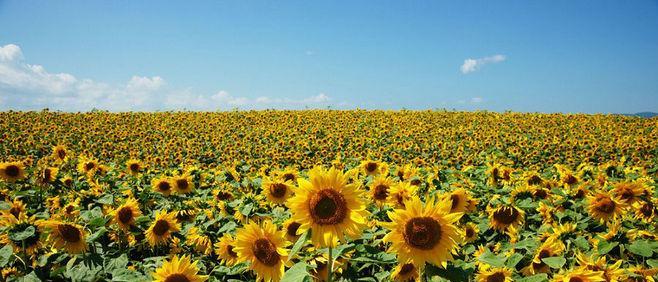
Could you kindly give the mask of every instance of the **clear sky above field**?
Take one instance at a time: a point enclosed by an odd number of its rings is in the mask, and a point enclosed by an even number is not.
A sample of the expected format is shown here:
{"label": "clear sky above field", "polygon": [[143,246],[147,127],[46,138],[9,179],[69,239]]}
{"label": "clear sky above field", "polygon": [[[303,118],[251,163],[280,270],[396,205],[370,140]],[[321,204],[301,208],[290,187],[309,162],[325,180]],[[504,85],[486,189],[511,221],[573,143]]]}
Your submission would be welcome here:
{"label": "clear sky above field", "polygon": [[331,108],[425,109],[430,108],[565,112],[605,112],[626,113],[658,110],[658,1],[457,1],[213,1],[180,1],[176,4],[153,1],[0,1],[0,110],[47,108],[73,111],[90,109],[133,110],[189,109],[193,110],[285,108]]}

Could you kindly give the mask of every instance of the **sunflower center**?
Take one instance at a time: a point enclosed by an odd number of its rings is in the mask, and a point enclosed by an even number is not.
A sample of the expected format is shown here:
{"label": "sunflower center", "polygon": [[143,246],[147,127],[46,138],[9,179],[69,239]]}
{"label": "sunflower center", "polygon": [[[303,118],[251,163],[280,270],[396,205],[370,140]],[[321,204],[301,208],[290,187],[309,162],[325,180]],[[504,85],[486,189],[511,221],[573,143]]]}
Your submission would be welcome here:
{"label": "sunflower center", "polygon": [[60,234],[63,240],[69,243],[75,243],[80,242],[81,238],[81,236],[80,232],[75,226],[68,224],[59,224],[57,227],[58,231]]}
{"label": "sunflower center", "polygon": [[565,183],[571,185],[576,183],[577,182],[577,178],[572,175],[567,175],[565,179]]}
{"label": "sunflower center", "polygon": [[389,190],[388,192],[389,187],[386,185],[380,184],[375,187],[374,196],[375,199],[378,200],[386,200],[389,194]]}
{"label": "sunflower center", "polygon": [[287,173],[283,175],[283,179],[286,181],[290,181],[295,180],[295,178],[294,174],[290,173]]}
{"label": "sunflower center", "polygon": [[640,211],[644,216],[649,217],[653,214],[654,208],[652,204],[648,202],[646,202],[641,206]]}
{"label": "sunflower center", "polygon": [[533,192],[533,196],[540,199],[545,199],[548,195],[547,191],[544,189],[538,189]]}
{"label": "sunflower center", "polygon": [[60,159],[64,159],[66,156],[66,152],[65,150],[61,150],[61,149],[57,151],[57,155],[59,158]]}
{"label": "sunflower center", "polygon": [[530,177],[527,182],[530,185],[535,185],[540,184],[542,180],[539,176],[535,175],[534,175]]}
{"label": "sunflower center", "polygon": [[514,208],[508,207],[504,207],[496,210],[493,214],[493,218],[498,222],[504,224],[510,224],[514,222],[518,217],[519,215],[518,211]]}
{"label": "sunflower center", "polygon": [[93,162],[89,162],[85,164],[85,170],[87,171],[91,170],[95,168],[95,164]]}
{"label": "sunflower center", "polygon": [[309,204],[312,217],[315,223],[322,225],[331,225],[341,223],[347,215],[347,203],[342,194],[332,189],[325,189],[321,190],[311,197]]}
{"label": "sunflower center", "polygon": [[227,200],[231,198],[233,196],[230,193],[222,191],[220,191],[216,194],[216,198],[219,200]]}
{"label": "sunflower center", "polygon": [[367,163],[365,167],[367,171],[367,172],[371,173],[376,171],[375,170],[377,169],[377,163],[372,162],[368,162],[370,163]]}
{"label": "sunflower center", "polygon": [[176,180],[176,184],[179,189],[182,190],[187,190],[189,186],[187,179],[182,178],[184,179],[180,179]]}
{"label": "sunflower center", "polygon": [[273,197],[278,198],[283,198],[286,194],[287,190],[287,186],[285,184],[281,183],[276,183],[271,185],[270,186],[270,192]]}
{"label": "sunflower center", "polygon": [[268,239],[264,238],[260,238],[253,243],[252,250],[255,257],[262,263],[268,266],[275,266],[280,260],[280,256],[276,250],[276,246]]}
{"label": "sunflower center", "polygon": [[429,250],[438,244],[442,235],[441,225],[433,218],[429,217],[415,217],[406,222],[403,234],[406,243],[416,248],[424,250]]}
{"label": "sunflower center", "polygon": [[227,248],[227,253],[230,254],[228,255],[232,257],[236,257],[238,256],[236,252],[233,250],[233,246],[232,245],[228,245]]}
{"label": "sunflower center", "polygon": [[420,179],[414,179],[410,181],[410,184],[415,186],[419,186],[421,183]]}
{"label": "sunflower center", "polygon": [[631,189],[629,188],[624,188],[620,196],[622,200],[628,200],[632,199],[635,195]]}
{"label": "sunflower center", "polygon": [[128,224],[133,218],[133,212],[131,208],[127,207],[124,207],[120,209],[117,214],[119,221],[124,224]]}
{"label": "sunflower center", "polygon": [[574,197],[578,199],[583,198],[585,195],[585,191],[583,189],[579,189],[576,193]]}
{"label": "sunflower center", "polygon": [[399,171],[398,170],[397,175],[400,179],[401,180],[405,180],[403,179],[404,177],[404,173],[403,171]]}
{"label": "sunflower center", "polygon": [[300,223],[294,222],[292,222],[286,227],[286,231],[289,236],[293,236],[293,237],[297,236],[297,231],[300,226]]}
{"label": "sunflower center", "polygon": [[410,263],[405,263],[401,268],[399,272],[400,275],[405,275],[411,273],[414,269],[414,265]]}
{"label": "sunflower center", "polygon": [[141,169],[140,168],[139,164],[134,163],[130,165],[130,170],[133,172],[137,172]]}
{"label": "sunflower center", "polygon": [[616,205],[611,199],[607,198],[602,198],[598,203],[596,209],[600,212],[607,214],[611,214],[615,211]]}
{"label": "sunflower center", "polygon": [[43,173],[43,178],[45,181],[49,181],[51,177],[51,173],[52,175],[50,168],[46,168]]}
{"label": "sunflower center", "polygon": [[21,212],[21,209],[17,207],[12,207],[9,211],[14,217],[18,219]]}
{"label": "sunflower center", "polygon": [[169,229],[169,223],[165,220],[158,220],[154,226],[153,231],[157,236],[161,236],[165,234]]}
{"label": "sunflower center", "polygon": [[582,278],[578,277],[571,277],[569,280],[569,282],[584,282],[584,280]]}
{"label": "sunflower center", "polygon": [[454,195],[454,194],[450,196],[451,202],[452,202],[451,206],[451,210],[453,210],[453,211],[457,208],[460,203],[460,197],[458,195]]}
{"label": "sunflower center", "polygon": [[466,229],[465,233],[467,238],[470,238],[474,236],[475,234],[475,230],[472,229],[474,228],[470,228],[470,227]]}
{"label": "sunflower center", "polygon": [[5,173],[10,177],[18,177],[20,173],[20,170],[18,166],[14,165],[9,165],[5,167]]}
{"label": "sunflower center", "polygon": [[177,273],[169,275],[168,275],[165,280],[165,282],[190,282],[191,280],[187,278],[187,276],[183,274]]}
{"label": "sunflower center", "polygon": [[497,272],[490,275],[486,278],[486,282],[504,282],[506,277],[503,272]]}
{"label": "sunflower center", "polygon": [[169,191],[171,187],[171,186],[168,182],[164,181],[158,184],[158,189],[162,191]]}
{"label": "sunflower center", "polygon": [[541,259],[546,258],[551,256],[551,255],[550,251],[543,249],[545,250],[541,250],[538,256],[540,260]]}

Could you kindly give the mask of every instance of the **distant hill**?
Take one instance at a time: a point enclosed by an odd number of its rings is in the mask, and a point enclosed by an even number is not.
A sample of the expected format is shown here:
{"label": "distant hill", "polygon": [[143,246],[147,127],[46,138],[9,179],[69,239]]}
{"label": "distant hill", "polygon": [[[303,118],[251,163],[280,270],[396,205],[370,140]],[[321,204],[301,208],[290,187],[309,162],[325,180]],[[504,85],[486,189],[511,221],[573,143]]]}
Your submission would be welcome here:
{"label": "distant hill", "polygon": [[658,116],[658,113],[654,112],[641,112],[637,113],[631,114],[626,114],[624,115],[630,116],[634,116],[646,118],[651,118],[657,116]]}

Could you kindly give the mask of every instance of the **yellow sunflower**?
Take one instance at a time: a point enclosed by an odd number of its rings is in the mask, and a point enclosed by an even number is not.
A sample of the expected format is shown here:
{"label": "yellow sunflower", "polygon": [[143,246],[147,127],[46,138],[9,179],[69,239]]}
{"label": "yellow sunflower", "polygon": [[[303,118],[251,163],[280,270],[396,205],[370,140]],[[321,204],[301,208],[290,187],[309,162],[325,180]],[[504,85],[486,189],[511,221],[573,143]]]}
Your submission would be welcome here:
{"label": "yellow sunflower", "polygon": [[464,226],[464,232],[463,230],[464,238],[464,242],[470,242],[474,241],[478,238],[479,232],[479,228],[474,223],[470,222]]}
{"label": "yellow sunflower", "polygon": [[121,229],[125,230],[129,230],[131,226],[133,226],[136,218],[142,215],[141,211],[136,200],[131,198],[130,198],[122,205],[113,210],[111,214],[114,223],[116,223]]}
{"label": "yellow sunflower", "polygon": [[190,175],[184,174],[185,175],[181,175],[173,177],[174,189],[176,193],[182,194],[186,194],[191,192],[195,189],[193,180],[192,182],[192,178]]}
{"label": "yellow sunflower", "polygon": [[490,225],[492,229],[500,231],[508,231],[508,229],[515,229],[519,226],[523,224],[524,220],[524,212],[516,207],[509,205],[504,205],[497,208],[488,207],[489,219]]}
{"label": "yellow sunflower", "polygon": [[382,226],[390,230],[382,240],[387,243],[392,243],[388,251],[397,254],[399,263],[413,262],[419,268],[423,268],[426,262],[445,267],[447,261],[452,259],[452,255],[461,240],[461,235],[454,223],[460,219],[463,213],[450,213],[451,204],[449,199],[436,200],[431,199],[424,205],[417,196],[406,203],[406,209],[397,209],[387,213],[392,222],[382,223]]}
{"label": "yellow sunflower", "polygon": [[462,212],[460,213],[466,212],[469,206],[469,202],[471,201],[469,193],[463,188],[459,188],[445,195],[445,197],[449,199],[451,203],[451,212]]}
{"label": "yellow sunflower", "polygon": [[387,175],[388,173],[388,165],[385,163],[372,160],[365,160],[367,161],[362,161],[360,165],[361,170],[367,175],[371,176],[375,176],[381,174]]}
{"label": "yellow sunflower", "polygon": [[370,195],[376,204],[380,206],[388,202],[391,188],[393,185],[391,178],[387,176],[381,175],[375,178],[371,185],[370,190]]}
{"label": "yellow sunflower", "polygon": [[292,220],[293,219],[289,219],[284,222],[283,227],[285,231],[286,236],[287,237],[285,238],[291,242],[295,242],[299,239],[300,235],[298,232],[300,225],[299,223]]}
{"label": "yellow sunflower", "polygon": [[90,175],[94,173],[98,170],[100,169],[100,167],[97,160],[89,158],[81,157],[78,162],[78,172],[82,174]]}
{"label": "yellow sunflower", "polygon": [[638,200],[644,193],[643,185],[638,182],[633,182],[627,181],[629,182],[620,182],[613,185],[612,193],[619,199],[623,202],[627,204],[631,204]]}
{"label": "yellow sunflower", "polygon": [[[29,218],[24,214],[17,218],[8,213],[3,213],[0,218],[0,226],[8,228],[6,229],[7,234],[0,235],[0,244],[4,245],[11,244],[15,253],[21,253],[23,252],[31,256],[37,253],[37,252],[42,246],[40,238],[41,233],[38,227],[34,222],[34,217]],[[17,240],[9,235],[27,231],[29,229],[33,229],[34,233],[26,238]]]}
{"label": "yellow sunflower", "polygon": [[312,230],[311,239],[316,246],[329,247],[334,247],[347,236],[351,238],[358,238],[366,225],[366,219],[369,214],[362,199],[362,193],[356,184],[348,184],[345,175],[333,167],[327,170],[321,167],[317,167],[308,172],[309,180],[303,179],[298,179],[299,186],[294,197],[288,200],[288,205],[293,214],[291,219],[301,224],[297,234],[302,234],[308,230]]}
{"label": "yellow sunflower", "polygon": [[141,161],[135,159],[131,159],[126,162],[126,171],[130,174],[134,176],[139,175],[137,174],[141,173],[144,168],[144,166]]}
{"label": "yellow sunflower", "polygon": [[46,167],[42,169],[38,182],[45,184],[48,183],[52,183],[56,179],[58,172],[59,171],[57,167]]}
{"label": "yellow sunflower", "polygon": [[597,192],[596,194],[588,197],[588,203],[587,210],[592,217],[598,221],[607,223],[615,220],[621,216],[623,212],[623,205],[621,201],[606,192]]}
{"label": "yellow sunflower", "polygon": [[513,282],[512,276],[512,270],[504,267],[498,268],[493,268],[485,267],[479,271],[479,272],[476,276],[475,280],[478,282]]}
{"label": "yellow sunflower", "polygon": [[48,234],[46,241],[53,245],[56,248],[65,250],[71,254],[76,254],[84,252],[87,248],[86,239],[86,232],[82,227],[76,224],[55,220],[46,220],[38,223],[44,233]]}
{"label": "yellow sunflower", "polygon": [[166,176],[162,176],[160,177],[152,180],[152,184],[151,186],[153,190],[167,196],[172,192],[174,185],[172,179]]}
{"label": "yellow sunflower", "polygon": [[281,204],[285,203],[288,198],[292,195],[292,190],[293,184],[291,180],[286,181],[273,179],[269,177],[264,177],[262,181],[262,192],[263,196],[267,198],[271,202],[277,204]]}
{"label": "yellow sunflower", "polygon": [[577,268],[579,269],[574,269],[555,275],[552,281],[555,282],[602,282],[607,280],[603,277],[603,271],[594,271],[581,268]]}
{"label": "yellow sunflower", "polygon": [[172,233],[180,231],[180,226],[175,217],[175,212],[168,213],[162,209],[161,211],[157,212],[155,219],[149,228],[146,230],[145,235],[148,242],[151,246],[155,246],[162,245],[168,243]]}
{"label": "yellow sunflower", "polygon": [[420,277],[419,270],[415,267],[413,263],[406,263],[402,264],[399,264],[394,268],[392,274],[391,272],[391,277],[393,281],[398,282],[411,282],[418,281]]}
{"label": "yellow sunflower", "polygon": [[548,237],[536,251],[532,262],[522,271],[529,275],[533,275],[539,273],[546,273],[550,271],[550,267],[541,260],[545,258],[561,255],[560,254],[564,251],[565,247],[561,241],[555,237]]}
{"label": "yellow sunflower", "polygon": [[288,251],[285,247],[290,243],[285,238],[284,232],[278,231],[275,225],[270,221],[264,221],[262,228],[256,223],[252,222],[238,231],[236,235],[236,242],[233,250],[238,254],[238,261],[245,262],[250,262],[250,269],[256,273],[259,281],[279,281],[283,275],[284,271],[284,265],[287,260]]}
{"label": "yellow sunflower", "polygon": [[63,145],[58,145],[54,147],[53,148],[51,156],[55,161],[59,162],[63,162],[67,160],[68,158],[68,153],[66,147]]}
{"label": "yellow sunflower", "polygon": [[235,240],[231,234],[225,233],[218,242],[214,244],[216,254],[217,254],[221,261],[223,263],[227,266],[232,266],[236,263],[238,258],[238,254],[234,250],[235,244]]}
{"label": "yellow sunflower", "polygon": [[639,219],[647,223],[651,223],[653,220],[655,216],[656,212],[656,206],[653,201],[654,200],[641,200],[643,201],[638,201],[633,204],[633,207],[635,211],[635,219]]}
{"label": "yellow sunflower", "polygon": [[197,227],[191,227],[188,231],[186,238],[187,244],[195,248],[196,251],[203,254],[208,255],[212,254],[213,250],[213,245],[209,237],[203,234],[203,232]]}
{"label": "yellow sunflower", "polygon": [[25,178],[25,168],[22,162],[9,162],[5,163],[0,163],[0,179],[3,179],[4,181],[11,182],[17,181]]}
{"label": "yellow sunflower", "polygon": [[191,263],[191,259],[185,255],[179,258],[178,256],[174,255],[171,260],[165,261],[162,266],[157,269],[152,275],[154,282],[202,282],[207,280],[208,276],[199,275],[198,272],[197,261]]}
{"label": "yellow sunflower", "polygon": [[407,201],[411,199],[413,195],[416,190],[416,187],[412,185],[408,182],[404,181],[405,182],[399,182],[391,187],[389,197],[389,201],[392,206],[396,208],[404,208]]}

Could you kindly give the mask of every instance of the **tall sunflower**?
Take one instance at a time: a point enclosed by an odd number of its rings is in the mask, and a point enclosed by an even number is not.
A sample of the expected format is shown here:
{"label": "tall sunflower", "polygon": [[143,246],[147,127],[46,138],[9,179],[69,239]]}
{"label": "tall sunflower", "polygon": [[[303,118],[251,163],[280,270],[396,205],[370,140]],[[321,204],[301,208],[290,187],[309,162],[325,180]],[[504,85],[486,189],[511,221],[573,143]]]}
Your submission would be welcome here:
{"label": "tall sunflower", "polygon": [[48,234],[46,241],[52,244],[56,248],[65,250],[71,254],[77,254],[86,251],[87,245],[85,240],[86,236],[85,230],[80,226],[76,224],[55,220],[46,220],[38,223],[44,233]]}
{"label": "tall sunflower", "polygon": [[516,207],[509,205],[504,205],[497,208],[488,207],[489,218],[490,224],[492,229],[500,231],[506,231],[511,228],[514,229],[523,224],[524,220],[524,212]]}
{"label": "tall sunflower", "polygon": [[55,161],[59,162],[63,162],[67,160],[68,158],[68,153],[66,147],[63,145],[58,145],[54,147],[53,147],[51,156]]}
{"label": "tall sunflower", "polygon": [[194,183],[191,176],[187,174],[183,174],[185,175],[181,175],[173,177],[174,189],[176,193],[183,194],[191,193],[194,189],[195,188]]}
{"label": "tall sunflower", "polygon": [[154,282],[202,282],[207,280],[208,276],[199,275],[198,272],[197,261],[191,262],[190,257],[186,256],[179,257],[175,255],[171,260],[164,262],[162,266],[157,269],[152,275]]}
{"label": "tall sunflower", "polygon": [[111,215],[113,219],[113,222],[117,224],[121,229],[125,230],[129,230],[131,226],[133,226],[136,218],[142,214],[140,209],[136,200],[132,198],[130,198],[123,204],[111,212]]}
{"label": "tall sunflower", "polygon": [[283,275],[284,271],[284,265],[287,260],[288,251],[285,247],[290,243],[285,238],[284,232],[278,231],[276,226],[270,221],[265,221],[261,228],[257,223],[253,222],[239,230],[236,235],[236,241],[234,249],[238,256],[238,261],[245,262],[250,262],[250,269],[256,273],[258,280],[268,281],[279,281]]}
{"label": "tall sunflower", "polygon": [[126,169],[127,173],[131,174],[131,175],[135,176],[142,172],[142,171],[144,168],[144,166],[142,162],[136,159],[131,159],[127,161],[126,162]]}
{"label": "tall sunflower", "polygon": [[171,178],[170,178],[166,176],[162,176],[160,177],[152,180],[151,186],[153,190],[162,194],[166,196],[170,195],[175,185]]}
{"label": "tall sunflower", "polygon": [[300,224],[298,235],[312,229],[311,239],[316,246],[329,247],[337,246],[339,241],[343,240],[346,235],[352,238],[358,238],[366,225],[366,219],[369,214],[362,199],[362,193],[355,183],[348,184],[345,175],[333,167],[327,170],[321,167],[317,167],[309,171],[309,180],[303,179],[298,180],[299,187],[295,195],[287,202],[293,214],[291,219]]}
{"label": "tall sunflower", "polygon": [[587,210],[592,217],[598,221],[607,223],[615,220],[621,216],[623,212],[623,206],[622,202],[608,193],[601,191],[592,196],[588,196],[588,203]]}
{"label": "tall sunflower", "polygon": [[381,174],[387,175],[388,173],[388,165],[385,163],[377,161],[371,160],[366,160],[361,162],[360,167],[363,172],[367,175],[371,176],[375,176]]}
{"label": "tall sunflower", "polygon": [[377,205],[381,206],[388,202],[391,188],[393,185],[391,178],[387,176],[381,175],[374,179],[371,185],[370,190],[371,197]]}
{"label": "tall sunflower", "polygon": [[25,178],[25,168],[22,162],[8,162],[4,163],[0,163],[0,179],[3,179],[4,181],[11,182],[17,181]]}
{"label": "tall sunflower", "polygon": [[238,256],[234,249],[235,245],[235,240],[233,236],[229,233],[225,233],[218,242],[214,244],[215,249],[215,253],[217,254],[221,261],[223,263],[227,266],[233,266],[237,262]]}
{"label": "tall sunflower", "polygon": [[451,212],[462,212],[462,213],[467,211],[469,207],[469,203],[472,201],[468,192],[463,188],[459,188],[445,195],[445,197],[449,198],[451,203]]}
{"label": "tall sunflower", "polygon": [[430,199],[424,206],[417,196],[406,203],[406,209],[397,209],[387,213],[392,222],[382,223],[382,226],[390,230],[382,240],[387,243],[392,243],[388,251],[397,253],[399,262],[404,263],[411,261],[417,268],[423,268],[426,262],[445,267],[447,261],[452,259],[452,255],[461,240],[461,235],[454,223],[460,219],[463,213],[450,213],[451,204],[448,199],[436,200]]}
{"label": "tall sunflower", "polygon": [[168,243],[172,233],[180,231],[180,226],[176,220],[174,212],[169,213],[164,210],[162,210],[158,212],[157,211],[155,219],[148,229],[145,231],[145,235],[148,242],[151,246],[155,246],[162,245]]}
{"label": "tall sunflower", "polygon": [[293,185],[292,181],[280,180],[270,178],[270,177],[265,176],[262,181],[262,192],[263,196],[267,198],[271,202],[277,204],[281,204],[285,203],[288,198],[292,195],[292,189]]}

